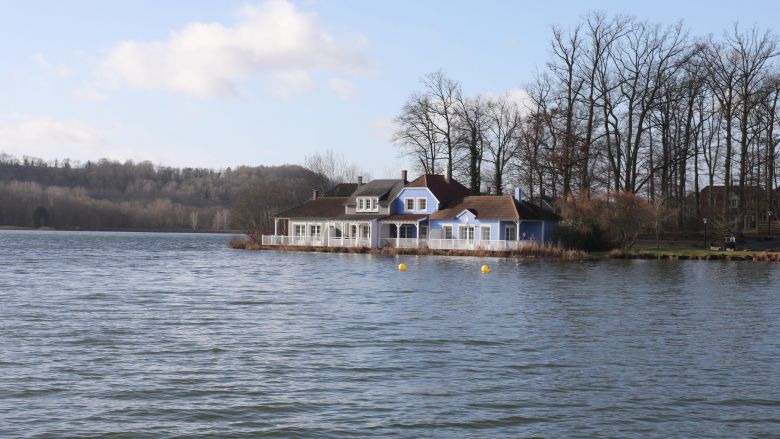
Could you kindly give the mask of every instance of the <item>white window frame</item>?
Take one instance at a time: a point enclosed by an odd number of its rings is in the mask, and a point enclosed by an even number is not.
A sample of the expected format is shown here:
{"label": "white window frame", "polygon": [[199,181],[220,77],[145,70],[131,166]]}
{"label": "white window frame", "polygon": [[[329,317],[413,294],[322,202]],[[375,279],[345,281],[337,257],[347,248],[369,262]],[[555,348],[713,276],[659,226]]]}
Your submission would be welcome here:
{"label": "white window frame", "polygon": [[[454,233],[454,229],[453,225],[442,225],[442,239],[451,239],[455,239]],[[446,234],[447,229],[449,232],[449,238],[447,236],[447,232]]]}
{"label": "white window frame", "polygon": [[357,238],[358,236],[358,225],[356,224],[350,224],[349,229],[349,236],[352,238]]}
{"label": "white window frame", "polygon": [[[413,236],[414,226],[410,224],[402,224],[398,229],[397,234],[398,232],[398,237],[402,239],[409,239],[413,238]],[[407,231],[407,233],[402,233],[402,229]]]}
{"label": "white window frame", "polygon": [[[321,237],[322,233],[322,226],[319,224],[312,224],[310,225],[309,226],[309,232],[310,237],[319,239]],[[315,232],[316,229],[316,234]]]}
{"label": "white window frame", "polygon": [[422,239],[426,239],[428,238],[429,226],[425,225],[420,225],[422,226],[418,226],[418,230],[419,238]]}
{"label": "white window frame", "polygon": [[[416,200],[416,207],[418,212],[426,212],[427,210],[427,198],[425,197],[417,197]],[[425,205],[421,207],[421,202]]]}
{"label": "white window frame", "polygon": [[[517,240],[518,236],[518,231],[516,226],[512,224],[506,224],[504,227],[504,240],[508,241],[512,241]],[[511,229],[514,233],[514,239],[510,239],[509,237],[509,233],[508,233]]]}
{"label": "white window frame", "polygon": [[[492,238],[492,226],[490,225],[481,225],[480,228],[480,241],[490,241]],[[488,235],[487,239],[484,239],[484,231],[487,230]]]}
{"label": "white window frame", "polygon": [[[473,242],[475,237],[475,227],[472,225],[463,225],[459,225],[458,230],[458,239],[465,240],[469,242]],[[471,235],[469,239],[469,237],[469,230]]]}
{"label": "white window frame", "polygon": [[[406,197],[405,199],[404,197],[404,210],[408,212],[414,212],[415,210],[415,199],[410,197]],[[411,208],[409,205],[410,201],[411,203]]]}
{"label": "white window frame", "polygon": [[293,236],[301,238],[306,236],[306,225],[304,224],[293,224]]}
{"label": "white window frame", "polygon": [[356,202],[356,212],[378,212],[378,197],[357,197]]}

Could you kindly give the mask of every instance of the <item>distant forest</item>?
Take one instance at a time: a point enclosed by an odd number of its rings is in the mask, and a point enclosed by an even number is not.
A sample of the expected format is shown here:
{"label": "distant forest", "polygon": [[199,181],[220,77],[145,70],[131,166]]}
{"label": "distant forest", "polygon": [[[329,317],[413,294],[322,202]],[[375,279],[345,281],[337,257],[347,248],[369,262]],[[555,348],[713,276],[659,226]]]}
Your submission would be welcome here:
{"label": "distant forest", "polygon": [[323,186],[322,177],[306,168],[296,165],[227,168],[222,170],[157,166],[147,161],[138,163],[103,160],[78,163],[67,160],[48,161],[27,157],[21,159],[0,153],[0,226],[65,228],[72,229],[184,230],[207,231],[250,230],[256,222],[267,223],[266,218],[280,209],[300,203],[311,195],[311,189]]}

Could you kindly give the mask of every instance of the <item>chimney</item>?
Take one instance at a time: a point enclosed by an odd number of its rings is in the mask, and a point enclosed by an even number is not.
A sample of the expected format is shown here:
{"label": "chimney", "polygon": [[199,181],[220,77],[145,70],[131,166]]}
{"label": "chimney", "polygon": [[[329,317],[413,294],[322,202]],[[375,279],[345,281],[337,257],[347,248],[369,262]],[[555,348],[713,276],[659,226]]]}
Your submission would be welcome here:
{"label": "chimney", "polygon": [[319,191],[317,189],[313,189],[312,194],[312,200],[316,200],[318,199]]}
{"label": "chimney", "polygon": [[448,181],[448,184],[451,180],[450,172],[449,171],[449,167],[448,167],[444,169],[444,177],[447,183]]}
{"label": "chimney", "polygon": [[364,185],[363,184],[363,178],[362,176],[358,176],[357,178],[357,182],[358,186]]}
{"label": "chimney", "polygon": [[515,187],[514,190],[514,197],[517,202],[522,202],[522,191],[520,187]]}
{"label": "chimney", "polygon": [[489,195],[492,193],[492,187],[489,183],[486,187],[486,194]]}
{"label": "chimney", "polygon": [[405,184],[407,181],[407,170],[402,170],[401,173],[401,178]]}

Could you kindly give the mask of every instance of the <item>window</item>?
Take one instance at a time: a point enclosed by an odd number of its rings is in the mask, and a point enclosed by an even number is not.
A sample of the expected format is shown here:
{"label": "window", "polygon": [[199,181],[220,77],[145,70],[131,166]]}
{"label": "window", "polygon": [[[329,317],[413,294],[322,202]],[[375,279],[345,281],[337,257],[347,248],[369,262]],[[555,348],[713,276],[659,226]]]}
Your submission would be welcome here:
{"label": "window", "polygon": [[370,238],[369,237],[369,233],[370,229],[369,226],[362,226],[360,227],[361,231],[361,238],[366,239]]}
{"label": "window", "polygon": [[305,225],[296,224],[295,226],[294,224],[294,236],[299,237],[301,237],[305,236]]}
{"label": "window", "polygon": [[423,239],[427,239],[428,237],[428,226],[420,226],[420,238]]}
{"label": "window", "polygon": [[407,225],[401,225],[400,229],[400,233],[399,237],[402,238],[413,238],[413,226],[411,225],[405,224]]}
{"label": "window", "polygon": [[378,198],[374,197],[358,197],[356,201],[356,212],[378,212]]}
{"label": "window", "polygon": [[357,229],[357,225],[354,225],[354,224],[350,226],[350,237],[354,238],[358,236]]}
{"label": "window", "polygon": [[460,226],[459,229],[459,238],[462,240],[473,241],[474,239],[474,227],[472,226]]}
{"label": "window", "polygon": [[412,198],[406,198],[404,199],[405,205],[405,210],[408,211],[414,211],[414,199]]}
{"label": "window", "polygon": [[319,225],[311,225],[310,228],[310,236],[312,237],[319,238],[321,234],[321,226]]}
{"label": "window", "polygon": [[505,228],[505,240],[507,240],[512,241],[517,239],[516,229],[515,226],[511,225],[507,225]]}
{"label": "window", "polygon": [[427,209],[427,199],[425,198],[418,198],[417,201],[417,210],[421,212],[425,212]]}
{"label": "window", "polygon": [[443,239],[453,239],[453,228],[451,225],[447,225],[442,227]]}
{"label": "window", "polygon": [[491,230],[490,226],[481,226],[480,231],[480,240],[483,241],[490,241],[491,239]]}

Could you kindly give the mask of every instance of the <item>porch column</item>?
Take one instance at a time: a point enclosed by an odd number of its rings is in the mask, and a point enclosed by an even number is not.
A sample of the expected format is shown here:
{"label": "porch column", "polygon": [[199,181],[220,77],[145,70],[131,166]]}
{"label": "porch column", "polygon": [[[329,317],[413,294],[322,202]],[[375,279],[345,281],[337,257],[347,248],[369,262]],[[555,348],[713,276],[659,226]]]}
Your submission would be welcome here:
{"label": "porch column", "polygon": [[396,244],[396,248],[399,248],[400,246],[400,225],[399,223],[395,223],[397,229]]}
{"label": "porch column", "polygon": [[420,236],[420,225],[419,220],[416,224],[416,247],[419,248]]}
{"label": "porch column", "polygon": [[342,220],[341,225],[341,241],[340,246],[343,247],[344,245],[344,238],[345,230],[344,223]]}
{"label": "porch column", "polygon": [[541,242],[544,243],[545,241],[545,223],[543,219],[541,222]]}
{"label": "porch column", "polygon": [[274,236],[277,236],[278,234],[278,218],[274,218]]}

